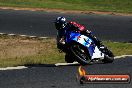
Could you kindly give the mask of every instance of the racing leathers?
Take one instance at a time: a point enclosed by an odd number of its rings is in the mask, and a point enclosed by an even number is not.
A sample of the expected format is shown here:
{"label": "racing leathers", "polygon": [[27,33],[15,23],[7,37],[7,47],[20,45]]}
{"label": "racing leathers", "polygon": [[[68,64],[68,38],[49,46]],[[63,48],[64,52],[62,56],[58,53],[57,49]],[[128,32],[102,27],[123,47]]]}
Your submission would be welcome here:
{"label": "racing leathers", "polygon": [[65,35],[65,28],[67,30],[71,30],[79,32],[81,34],[85,35],[89,37],[94,41],[97,46],[100,46],[100,42],[96,37],[91,34],[91,31],[87,30],[84,29],[84,26],[81,25],[76,23],[77,22],[67,22],[67,24],[66,22],[60,30],[60,28],[59,26],[58,28],[56,24],[56,28],[58,30],[57,35],[57,48],[65,52],[66,49],[64,37]]}

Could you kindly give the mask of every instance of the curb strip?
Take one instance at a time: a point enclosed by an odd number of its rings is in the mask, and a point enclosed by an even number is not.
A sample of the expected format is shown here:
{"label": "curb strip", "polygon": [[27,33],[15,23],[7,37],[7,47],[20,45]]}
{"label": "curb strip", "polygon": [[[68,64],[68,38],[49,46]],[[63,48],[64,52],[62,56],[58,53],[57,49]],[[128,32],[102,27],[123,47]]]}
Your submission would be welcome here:
{"label": "curb strip", "polygon": [[0,33],[0,35],[5,35],[12,36],[16,36],[25,37],[32,38],[45,39],[50,38],[48,37],[41,37],[43,36],[39,37],[35,36],[26,35],[14,34],[10,34],[4,33]]}

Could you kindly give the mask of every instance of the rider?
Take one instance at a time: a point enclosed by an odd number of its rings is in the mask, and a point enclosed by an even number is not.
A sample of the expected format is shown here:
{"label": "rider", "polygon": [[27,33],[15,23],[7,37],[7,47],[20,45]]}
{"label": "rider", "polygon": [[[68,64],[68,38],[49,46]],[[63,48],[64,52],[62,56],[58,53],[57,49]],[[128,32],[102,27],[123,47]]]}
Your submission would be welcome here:
{"label": "rider", "polygon": [[96,37],[91,34],[91,31],[87,30],[84,29],[84,26],[81,25],[76,23],[77,22],[66,22],[66,18],[62,17],[57,17],[55,21],[55,26],[58,32],[57,33],[57,48],[61,49],[62,51],[65,50],[65,45],[64,47],[65,43],[64,39],[65,31],[64,29],[76,31],[80,32],[80,33],[85,35],[89,37],[94,41],[97,46],[100,46],[100,42]]}

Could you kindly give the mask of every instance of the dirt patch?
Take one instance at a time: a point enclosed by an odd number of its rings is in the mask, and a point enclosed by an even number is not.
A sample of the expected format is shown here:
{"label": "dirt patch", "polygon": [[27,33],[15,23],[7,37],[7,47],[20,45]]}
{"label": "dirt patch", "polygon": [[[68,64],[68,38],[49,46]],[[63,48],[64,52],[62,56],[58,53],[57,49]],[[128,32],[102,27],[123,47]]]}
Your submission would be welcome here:
{"label": "dirt patch", "polygon": [[40,11],[53,12],[66,13],[73,14],[71,13],[82,14],[94,14],[107,15],[114,15],[127,16],[132,16],[132,14],[127,13],[123,13],[109,12],[105,12],[101,11],[103,12],[99,11],[84,11],[70,10],[56,9],[42,8],[29,8],[15,7],[0,7],[0,9],[13,10],[25,10],[36,11]]}
{"label": "dirt patch", "polygon": [[[29,39],[25,37],[26,38],[20,37],[15,37],[8,36],[1,38],[0,39],[0,58],[6,58],[4,59],[9,58],[24,57],[28,56],[37,55],[43,54],[44,56],[49,50],[49,53],[51,49],[50,42],[53,41],[54,44],[55,40],[56,39],[52,39],[51,41],[48,42],[50,43],[47,42],[48,40],[49,39],[45,40]],[[45,51],[46,49],[47,51]]]}

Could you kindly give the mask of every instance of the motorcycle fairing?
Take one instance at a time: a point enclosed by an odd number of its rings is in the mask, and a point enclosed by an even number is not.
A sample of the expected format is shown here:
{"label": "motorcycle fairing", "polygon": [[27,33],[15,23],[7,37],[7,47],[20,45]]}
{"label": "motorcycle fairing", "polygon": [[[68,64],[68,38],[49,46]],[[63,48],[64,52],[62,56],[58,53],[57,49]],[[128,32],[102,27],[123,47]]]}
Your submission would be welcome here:
{"label": "motorcycle fairing", "polygon": [[100,59],[104,59],[104,53],[103,53],[99,50],[97,46],[96,45],[91,59],[100,58]]}
{"label": "motorcycle fairing", "polygon": [[104,58],[104,55],[98,48],[94,43],[94,41],[87,36],[79,34],[79,33],[74,32],[70,32],[69,36],[67,36],[66,41],[66,42],[75,41],[85,46],[85,48],[86,46],[88,50],[91,57],[91,59],[98,58]]}

